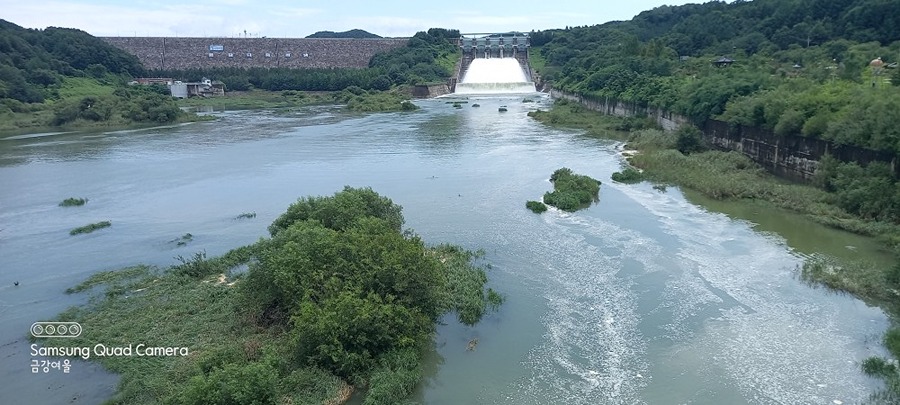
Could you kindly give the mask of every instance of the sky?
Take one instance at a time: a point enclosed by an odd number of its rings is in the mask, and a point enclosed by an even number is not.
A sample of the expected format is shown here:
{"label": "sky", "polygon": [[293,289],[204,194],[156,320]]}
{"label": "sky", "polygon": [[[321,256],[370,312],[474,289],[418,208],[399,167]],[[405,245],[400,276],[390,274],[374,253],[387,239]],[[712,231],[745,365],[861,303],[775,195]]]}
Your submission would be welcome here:
{"label": "sky", "polygon": [[517,0],[492,1],[474,0],[443,1],[343,0],[320,1],[256,0],[0,0],[0,18],[24,27],[41,29],[51,26],[81,29],[95,36],[258,37],[303,37],[321,30],[338,31],[361,29],[386,37],[407,37],[432,27],[459,29],[463,33],[485,33],[536,30],[598,24],[615,20],[628,20],[638,13],[663,5],[677,5],[702,2],[707,0],[583,0],[579,1]]}

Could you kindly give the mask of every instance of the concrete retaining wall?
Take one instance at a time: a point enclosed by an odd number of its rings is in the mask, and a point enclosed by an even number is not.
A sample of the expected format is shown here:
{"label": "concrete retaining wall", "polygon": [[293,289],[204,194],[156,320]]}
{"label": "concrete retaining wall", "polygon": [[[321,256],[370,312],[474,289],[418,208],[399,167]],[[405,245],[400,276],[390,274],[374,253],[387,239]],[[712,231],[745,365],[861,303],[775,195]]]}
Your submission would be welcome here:
{"label": "concrete retaining wall", "polygon": [[688,118],[666,111],[655,108],[641,107],[631,103],[622,102],[612,99],[591,99],[575,94],[560,91],[552,88],[550,92],[552,98],[561,98],[580,103],[589,109],[611,115],[624,116],[647,116],[652,117],[666,130],[674,130],[683,125],[690,122]]}
{"label": "concrete retaining wall", "polygon": [[246,68],[250,67],[323,68],[367,68],[370,59],[376,53],[405,46],[409,42],[407,38],[377,39],[317,39],[295,38],[177,38],[155,37],[102,37],[103,40],[136,56],[149,69],[179,69],[225,67],[235,67]]}
{"label": "concrete retaining wall", "polygon": [[[776,175],[796,180],[805,181],[811,180],[822,157],[829,154],[844,162],[855,162],[863,166],[875,161],[888,162],[897,174],[897,158],[894,154],[876,151],[848,145],[838,145],[824,140],[791,135],[785,136],[774,135],[774,131],[752,127],[732,126],[726,122],[715,120],[707,120],[701,127],[707,142],[717,148],[741,152]],[[588,99],[578,95],[551,89],[551,96],[578,102],[590,109],[607,114],[621,116],[653,116],[661,126],[667,130],[673,130],[691,121],[687,118],[673,113],[653,108],[640,107],[633,104],[611,100],[598,100]]]}
{"label": "concrete retaining wall", "polygon": [[452,93],[452,90],[448,84],[437,84],[435,85],[417,85],[413,87],[412,92],[412,96],[416,98],[431,98],[440,96]]}

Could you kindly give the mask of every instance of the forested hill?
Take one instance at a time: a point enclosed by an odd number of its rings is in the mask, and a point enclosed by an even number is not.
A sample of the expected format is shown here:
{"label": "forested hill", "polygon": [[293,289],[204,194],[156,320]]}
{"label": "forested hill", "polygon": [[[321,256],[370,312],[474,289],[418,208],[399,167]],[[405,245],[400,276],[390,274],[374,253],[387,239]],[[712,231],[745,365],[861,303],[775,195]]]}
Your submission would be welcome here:
{"label": "forested hill", "polygon": [[772,49],[776,47],[783,49],[793,45],[821,44],[830,40],[843,39],[859,42],[879,41],[883,46],[900,38],[900,2],[893,0],[761,0],[747,1],[737,0],[732,3],[714,2],[703,4],[693,4],[677,7],[665,6],[641,13],[633,19],[632,23],[641,40],[661,38],[681,55],[688,55],[711,52],[723,53],[734,47],[751,51],[765,48]]}
{"label": "forested hill", "polygon": [[[732,124],[768,128],[780,135],[803,135],[900,154],[900,92],[895,91],[900,82],[900,3],[895,0],[756,0],[657,7],[628,21],[531,33],[536,56],[546,64],[538,69],[555,88],[589,97],[613,99],[663,109],[687,116],[699,123],[714,117]],[[736,61],[721,69],[710,62],[724,56]],[[883,69],[869,69],[870,62],[881,57]]]}
{"label": "forested hill", "polygon": [[140,75],[144,70],[137,58],[96,38],[81,30],[51,27],[43,30],[26,29],[4,20],[0,20],[0,99],[7,98],[29,103],[40,102],[53,95],[54,87],[60,83],[63,76],[100,76],[106,73]]}
{"label": "forested hill", "polygon": [[357,29],[353,29],[351,30],[342,32],[324,31],[319,31],[306,37],[307,38],[359,38],[363,39],[368,38],[382,38],[381,36],[374,34],[368,32],[363,30]]}
{"label": "forested hill", "polygon": [[[842,39],[858,42],[879,41],[883,46],[900,39],[900,2],[893,0],[757,0],[751,1],[737,0],[730,3],[719,1],[679,6],[662,6],[641,13],[630,21],[610,23],[589,28],[587,33],[595,33],[597,28],[612,28],[631,35],[641,41],[657,39],[681,55],[696,55],[708,53],[726,53],[735,48],[749,51],[785,49],[793,45],[804,46]],[[552,30],[538,33],[532,39],[534,45],[540,46],[553,38],[553,34],[564,30]]]}

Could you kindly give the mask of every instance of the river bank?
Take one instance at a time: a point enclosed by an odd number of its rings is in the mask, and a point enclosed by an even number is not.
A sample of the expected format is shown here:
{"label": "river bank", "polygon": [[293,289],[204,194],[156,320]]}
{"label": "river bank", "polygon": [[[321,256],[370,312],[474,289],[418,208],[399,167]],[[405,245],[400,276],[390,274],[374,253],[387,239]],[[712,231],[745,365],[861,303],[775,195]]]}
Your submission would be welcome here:
{"label": "river bank", "polygon": [[[549,111],[540,111],[530,114],[533,118],[550,125],[583,129],[590,135],[626,141],[623,157],[628,164],[640,170],[639,179],[658,184],[653,187],[664,191],[666,185],[680,186],[698,195],[695,200],[706,200],[704,206],[721,210],[722,205],[716,202],[749,202],[759,210],[785,210],[802,215],[822,225],[874,238],[884,246],[883,250],[872,252],[872,257],[848,259],[813,255],[798,270],[798,276],[814,285],[823,285],[833,290],[853,294],[871,304],[883,308],[895,317],[900,314],[900,268],[895,259],[900,235],[900,225],[868,220],[849,214],[833,203],[829,193],[814,186],[791,182],[774,176],[739,152],[711,150],[700,144],[697,137],[689,133],[691,129],[673,132],[649,129],[653,123],[644,123],[641,118],[614,117],[588,110],[575,103],[563,101],[555,103]],[[884,377],[888,387],[883,395],[892,400],[900,397],[900,376],[895,368],[891,367],[887,371],[877,368],[869,374]],[[900,336],[900,330],[896,324],[884,338],[885,346],[895,358],[900,358],[900,343],[891,343],[893,334]],[[749,220],[747,210],[731,208],[723,211]],[[638,123],[643,128],[625,133],[617,131],[634,125]],[[779,234],[787,230],[780,228]]]}
{"label": "river bank", "polygon": [[385,91],[371,90],[367,91],[355,86],[351,86],[339,92],[293,91],[295,90],[278,91],[256,90],[227,92],[224,96],[214,97],[195,97],[179,100],[178,105],[183,108],[197,109],[201,108],[222,110],[296,108],[310,106],[336,104],[345,104],[348,110],[358,112],[383,112],[406,111],[415,109],[413,104],[409,103],[411,95],[407,89],[397,89]]}
{"label": "river bank", "polygon": [[415,105],[409,101],[412,97],[410,88],[401,88],[385,91],[365,90],[352,86],[340,92],[284,91],[272,91],[258,90],[229,92],[220,97],[194,97],[173,101],[182,111],[165,122],[151,121],[136,121],[126,116],[125,112],[108,108],[103,119],[77,117],[63,123],[56,124],[61,108],[58,104],[62,102],[73,103],[77,102],[95,103],[99,100],[112,97],[113,87],[93,84],[90,88],[68,96],[67,100],[50,103],[28,105],[19,103],[6,111],[0,110],[0,136],[56,132],[142,129],[160,125],[172,125],[213,120],[215,117],[197,112],[257,109],[276,109],[341,104],[351,111],[365,113],[407,111],[415,110]]}

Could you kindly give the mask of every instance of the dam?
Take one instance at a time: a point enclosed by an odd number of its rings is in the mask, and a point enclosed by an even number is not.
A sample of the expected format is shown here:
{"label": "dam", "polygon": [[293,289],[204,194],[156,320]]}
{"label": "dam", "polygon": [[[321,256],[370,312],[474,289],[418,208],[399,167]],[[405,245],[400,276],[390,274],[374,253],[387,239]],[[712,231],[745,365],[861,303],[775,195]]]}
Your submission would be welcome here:
{"label": "dam", "polygon": [[374,54],[406,46],[408,38],[345,39],[341,38],[273,38],[159,37],[102,37],[106,42],[136,56],[147,69],[153,70],[176,69],[196,69],[230,67],[237,68],[292,68],[296,69],[321,68],[366,68]]}
{"label": "dam", "polygon": [[527,34],[513,32],[500,34],[462,34],[459,43],[462,54],[457,74],[458,82],[454,87],[454,93],[462,95],[479,94],[507,94],[534,93],[536,89],[528,61],[528,51],[529,43]]}

